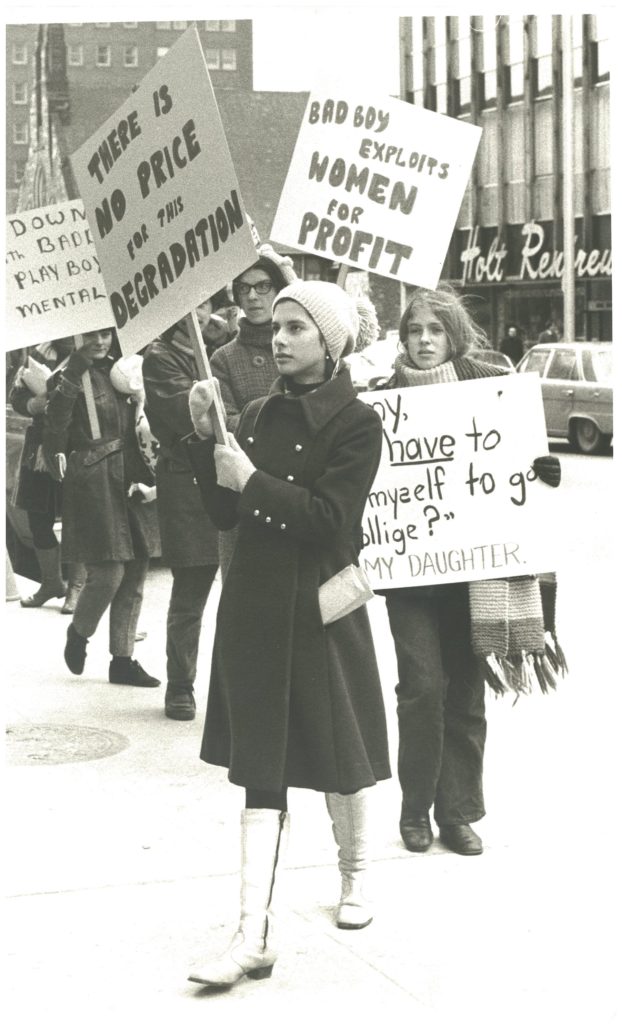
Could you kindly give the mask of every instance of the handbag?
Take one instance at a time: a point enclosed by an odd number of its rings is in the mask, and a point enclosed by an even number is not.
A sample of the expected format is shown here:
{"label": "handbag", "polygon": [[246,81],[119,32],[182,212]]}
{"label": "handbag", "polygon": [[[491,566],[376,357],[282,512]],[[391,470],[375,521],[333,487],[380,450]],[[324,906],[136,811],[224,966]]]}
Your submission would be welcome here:
{"label": "handbag", "polygon": [[374,594],[364,571],[361,567],[350,564],[328,580],[319,587],[319,602],[321,618],[324,625],[328,625],[353,612],[372,598]]}

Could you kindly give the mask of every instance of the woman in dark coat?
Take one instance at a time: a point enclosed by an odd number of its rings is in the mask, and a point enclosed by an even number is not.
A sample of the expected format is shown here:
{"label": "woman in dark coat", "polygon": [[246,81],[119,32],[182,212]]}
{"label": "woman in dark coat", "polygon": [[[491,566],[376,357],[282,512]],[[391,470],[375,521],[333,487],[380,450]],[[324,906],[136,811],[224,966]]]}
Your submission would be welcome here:
{"label": "woman in dark coat", "polygon": [[[61,443],[68,456],[64,482],[62,552],[65,560],[85,562],[88,576],[80,593],[68,632],[64,655],[67,666],[76,676],[83,673],[88,639],[93,635],[106,610],[110,607],[110,683],[150,687],[159,686],[159,680],[149,675],[132,656],[149,559],[160,553],[153,478],[141,455],[135,431],[135,407],[132,401],[114,388],[109,375],[115,360],[111,354],[113,344],[118,348],[115,331],[109,329],[85,333],[83,347],[73,352],[47,405],[45,417],[45,436],[48,449],[56,450]],[[101,438],[93,441],[82,381],[87,370],[90,377]]]}
{"label": "woman in dark coat", "polygon": [[[48,395],[57,382],[59,369],[63,367],[74,346],[73,336],[48,342],[28,350],[29,361],[44,369],[38,375],[34,364],[20,368],[9,393],[9,400],[16,411],[25,416],[32,416],[32,421],[26,430],[20,463],[18,481],[12,504],[26,512],[36,555],[41,571],[41,585],[35,593],[21,600],[22,608],[39,608],[52,598],[66,597],[60,612],[73,615],[78,594],[84,582],[84,565],[73,562],[69,568],[69,580],[66,588],[62,577],[60,549],[54,530],[55,522],[61,511],[62,497],[62,483],[50,472],[42,454],[44,416]],[[49,373],[45,392],[43,379],[46,369]],[[37,379],[40,386],[34,386]]]}
{"label": "woman in dark coat", "polygon": [[[271,930],[274,871],[282,852],[287,824],[287,787],[292,786],[324,791],[339,850],[343,894],[337,911],[337,926],[358,929],[372,920],[360,889],[366,863],[366,788],[390,776],[383,702],[367,612],[362,606],[325,627],[320,612],[318,588],[347,566],[356,565],[362,544],[361,517],[380,458],[382,428],[376,413],[358,400],[347,369],[339,358],[353,349],[364,314],[338,286],[321,282],[296,282],[280,292],[273,306],[273,351],[280,375],[267,397],[251,402],[243,411],[231,447],[214,446],[212,441],[188,445],[208,511],[220,529],[240,528],[218,610],[208,705],[201,756],[208,763],[227,766],[232,783],[246,787],[246,808],[242,814],[242,901],[240,925],[229,951],[190,976],[202,985],[229,986],[243,976],[268,977],[276,957]],[[191,413],[198,437],[208,438],[212,431],[209,411],[214,391],[213,382],[200,382],[190,392]]]}

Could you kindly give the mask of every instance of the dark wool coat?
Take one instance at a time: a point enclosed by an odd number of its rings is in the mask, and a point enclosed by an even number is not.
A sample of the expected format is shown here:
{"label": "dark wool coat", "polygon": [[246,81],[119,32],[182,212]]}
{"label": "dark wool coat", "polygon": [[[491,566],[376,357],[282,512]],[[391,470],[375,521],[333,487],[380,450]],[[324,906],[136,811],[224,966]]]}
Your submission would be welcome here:
{"label": "dark wool coat", "polygon": [[[54,518],[60,513],[62,492],[60,483],[54,479],[42,464],[42,452],[44,417],[42,413],[32,416],[32,421],[26,429],[15,490],[12,500],[14,506],[27,512],[44,514]],[[32,393],[24,383],[14,382],[9,394],[9,401],[16,412],[24,416],[31,416],[27,406]],[[29,357],[53,370],[61,361],[58,357],[47,358],[36,348],[29,350]],[[47,382],[50,391],[57,380],[56,375]]]}
{"label": "dark wool coat", "polygon": [[126,496],[132,482],[141,482],[151,486],[154,481],[140,455],[135,433],[135,405],[114,389],[110,381],[111,357],[95,362],[89,370],[102,439],[92,440],[80,373],[73,369],[77,359],[77,352],[72,357],[57,386],[50,396],[45,414],[44,445],[54,447],[62,440],[67,456],[67,470],[63,485],[62,557],[65,561],[92,564],[108,561],[131,561],[135,556],[159,556],[160,546],[155,502],[145,504]]}
{"label": "dark wool coat", "polygon": [[241,411],[250,401],[265,397],[278,375],[278,370],[274,361],[272,350],[272,324],[253,325],[244,317],[239,317],[239,333],[234,340],[218,348],[210,359],[210,364],[213,374],[219,380],[221,394],[226,412],[228,429],[235,432]]}
{"label": "dark wool coat", "polygon": [[328,792],[353,792],[390,776],[384,706],[367,612],[364,606],[325,628],[321,621],[318,597],[319,586],[347,565],[357,562],[362,543],[361,521],[365,502],[380,460],[382,428],[376,413],[357,399],[347,371],[300,398],[285,397],[279,380],[265,399],[251,403],[242,413],[237,438],[257,468],[240,495],[216,485],[212,441],[188,445],[209,514],[222,530],[239,523],[238,537],[219,605],[207,710],[201,755],[206,762],[229,767],[229,779],[237,785],[274,791],[288,785]]}
{"label": "dark wool coat", "polygon": [[218,564],[218,545],[217,532],[204,507],[182,439],[194,431],[189,411],[188,394],[193,383],[199,376],[190,340],[180,323],[174,335],[166,340],[156,340],[145,353],[143,364],[143,378],[146,397],[146,410],[151,430],[161,444],[156,471],[158,513],[162,547],[162,561],[175,568]]}

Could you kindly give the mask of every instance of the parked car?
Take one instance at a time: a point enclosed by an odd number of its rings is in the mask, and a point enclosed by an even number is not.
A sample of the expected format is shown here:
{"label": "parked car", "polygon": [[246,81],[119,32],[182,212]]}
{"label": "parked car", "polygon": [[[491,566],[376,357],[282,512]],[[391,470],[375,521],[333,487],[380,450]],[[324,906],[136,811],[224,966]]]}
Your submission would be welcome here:
{"label": "parked car", "polygon": [[515,368],[510,358],[502,352],[492,349],[473,349],[468,353],[471,357],[494,366],[500,367],[510,372],[514,372]]}
{"label": "parked car", "polygon": [[608,449],[613,435],[613,410],[612,399],[613,363],[611,342],[579,342],[537,343],[525,355],[517,366],[517,372],[536,372],[540,375],[547,432],[551,437],[567,438],[573,447],[586,454],[594,454]]}

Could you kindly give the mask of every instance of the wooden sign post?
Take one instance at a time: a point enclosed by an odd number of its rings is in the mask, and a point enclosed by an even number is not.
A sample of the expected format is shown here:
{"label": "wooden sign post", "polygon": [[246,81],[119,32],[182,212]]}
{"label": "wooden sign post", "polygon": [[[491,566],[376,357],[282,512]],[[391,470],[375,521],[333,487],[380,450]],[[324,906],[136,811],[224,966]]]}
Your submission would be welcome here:
{"label": "wooden sign post", "polygon": [[217,380],[213,376],[202,337],[196,311],[192,310],[185,319],[199,373],[199,380],[214,380],[216,385],[216,395],[211,411],[212,421],[217,442],[223,445],[229,445],[226,424],[226,415]]}

